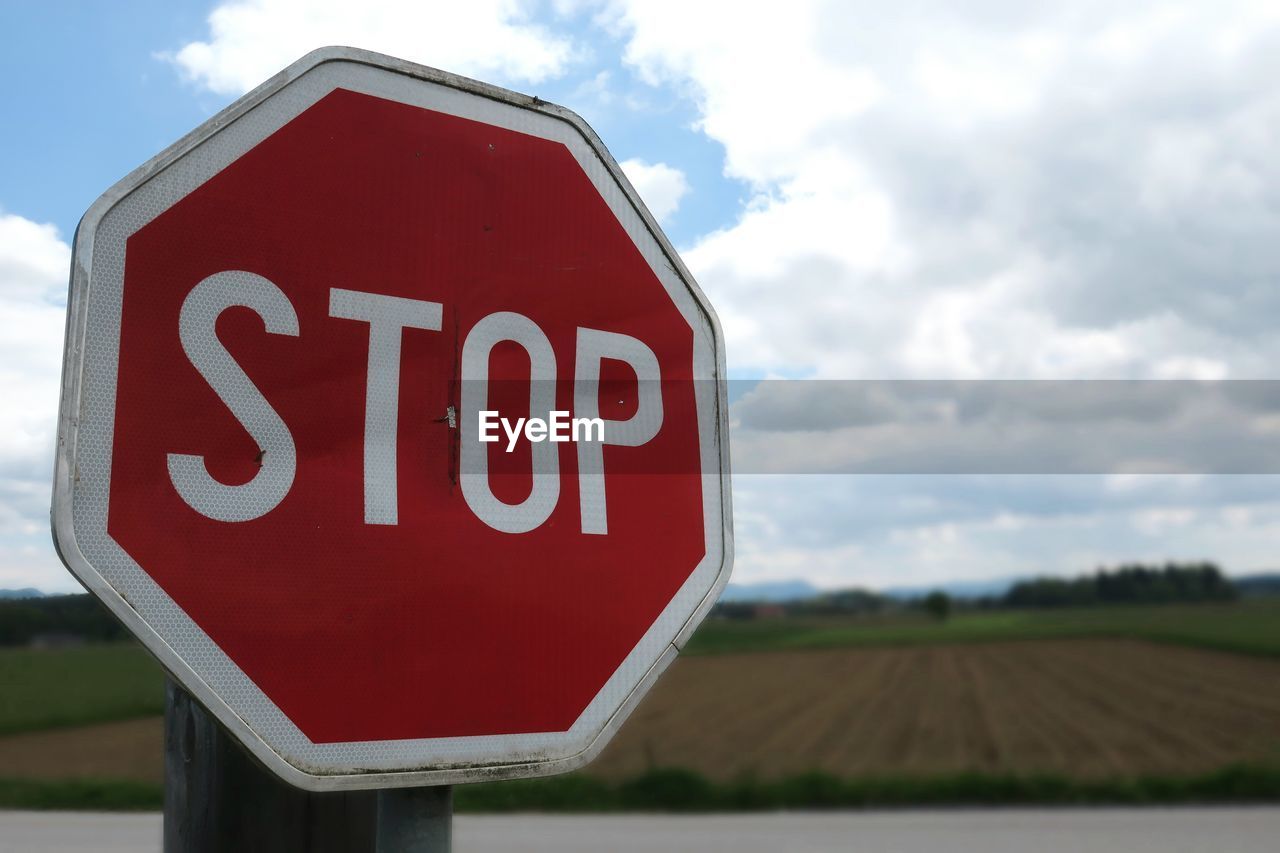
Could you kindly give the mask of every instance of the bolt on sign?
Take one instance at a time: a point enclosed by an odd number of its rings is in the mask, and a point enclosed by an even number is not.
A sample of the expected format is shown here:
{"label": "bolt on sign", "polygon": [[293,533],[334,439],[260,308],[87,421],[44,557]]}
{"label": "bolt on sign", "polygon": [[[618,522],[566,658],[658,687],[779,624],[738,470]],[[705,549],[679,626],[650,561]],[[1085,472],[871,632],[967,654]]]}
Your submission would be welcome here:
{"label": "bolt on sign", "polygon": [[365,51],[328,47],[304,57],[110,189],[85,215],[75,240],[53,507],[54,541],[69,568],[251,752],[288,782],[312,790],[439,784],[557,773],[589,762],[678,652],[728,579],[732,550],[723,341],[713,310],[606,149],[580,117],[543,101]]}

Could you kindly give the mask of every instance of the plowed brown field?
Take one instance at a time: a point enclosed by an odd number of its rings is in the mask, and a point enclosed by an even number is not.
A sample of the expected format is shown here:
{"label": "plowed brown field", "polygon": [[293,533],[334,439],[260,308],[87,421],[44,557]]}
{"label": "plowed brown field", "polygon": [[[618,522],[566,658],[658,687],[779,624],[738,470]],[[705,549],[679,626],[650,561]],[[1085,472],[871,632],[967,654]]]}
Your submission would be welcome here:
{"label": "plowed brown field", "polygon": [[[1144,774],[1188,775],[1212,771],[1234,762],[1280,762],[1280,660],[1129,641],[1080,639],[921,647],[843,649],[699,656],[679,658],[588,772],[617,780],[655,767],[685,767],[722,781],[748,773],[764,778],[820,770],[844,777],[872,775],[932,775],[962,771],[1053,774],[1081,777]],[[160,780],[162,721],[151,719],[0,737],[0,777],[65,778],[83,776]]]}
{"label": "plowed brown field", "polygon": [[684,766],[719,780],[750,773],[764,778],[818,770],[846,777],[870,775],[929,775],[962,771],[1096,776],[1209,772],[1232,762],[1280,762],[1280,661],[1124,640],[1066,640],[883,649],[852,649],[679,658],[590,771],[611,778],[628,777],[654,766]]}
{"label": "plowed brown field", "polygon": [[0,778],[42,779],[95,778],[163,782],[163,718],[150,717],[134,720],[11,735],[0,738]]}

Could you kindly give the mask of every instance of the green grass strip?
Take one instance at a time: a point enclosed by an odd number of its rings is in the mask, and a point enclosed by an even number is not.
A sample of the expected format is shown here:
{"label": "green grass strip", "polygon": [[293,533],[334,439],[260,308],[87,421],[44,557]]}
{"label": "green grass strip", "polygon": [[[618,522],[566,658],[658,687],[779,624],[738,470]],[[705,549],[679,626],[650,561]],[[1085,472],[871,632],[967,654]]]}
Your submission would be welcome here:
{"label": "green grass strip", "polygon": [[69,727],[158,715],[164,712],[164,674],[160,667],[142,647],[132,642],[54,650],[20,649],[0,649],[0,735],[63,727]]}
{"label": "green grass strip", "polygon": [[1225,604],[1106,606],[1033,610],[999,610],[959,612],[943,623],[921,614],[896,614],[835,617],[787,617],[750,620],[710,619],[702,624],[685,650],[686,655],[834,648],[929,645],[1045,639],[1128,638],[1270,657],[1280,656],[1280,598]]}
{"label": "green grass strip", "polygon": [[[663,812],[706,813],[939,806],[1094,805],[1158,805],[1200,803],[1280,803],[1280,767],[1237,765],[1201,776],[1082,780],[1053,776],[994,775],[970,773],[936,777],[896,777],[844,779],[821,773],[810,773],[774,781],[747,778],[727,783],[715,783],[696,773],[680,769],[658,769],[618,784],[579,774],[545,778],[457,786],[454,806],[459,813],[549,812],[554,813]],[[159,810],[164,802],[160,784],[105,780],[44,781],[0,779],[0,808],[102,811]]]}
{"label": "green grass strip", "polygon": [[1239,765],[1201,776],[1084,780],[1053,776],[994,775],[970,773],[936,777],[899,777],[842,779],[819,772],[774,781],[747,779],[718,784],[686,769],[658,769],[617,785],[580,775],[460,786],[454,791],[457,811],[486,813],[524,811],[555,812],[743,812],[794,809],[834,809],[919,806],[1083,804],[1166,804],[1204,802],[1280,802],[1280,767]]}
{"label": "green grass strip", "polygon": [[163,807],[163,787],[158,784],[119,780],[62,780],[54,781],[0,778],[0,808],[13,809],[87,811],[156,811]]}

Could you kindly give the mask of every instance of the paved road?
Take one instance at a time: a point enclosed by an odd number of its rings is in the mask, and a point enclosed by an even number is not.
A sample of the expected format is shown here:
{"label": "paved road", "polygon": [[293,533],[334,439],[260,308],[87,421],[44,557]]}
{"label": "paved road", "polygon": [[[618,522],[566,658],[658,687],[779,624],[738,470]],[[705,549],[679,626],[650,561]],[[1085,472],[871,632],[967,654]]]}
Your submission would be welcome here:
{"label": "paved road", "polygon": [[[719,816],[514,816],[460,817],[455,824],[456,853],[486,853],[511,850],[562,853],[666,851],[753,853],[817,853],[821,851],[863,851],[885,853],[1134,853],[1275,853],[1280,835],[1280,807],[1243,808],[915,811],[872,813],[799,813]],[[117,853],[158,850],[160,820],[157,815],[103,815],[76,813],[0,812],[0,853]]]}

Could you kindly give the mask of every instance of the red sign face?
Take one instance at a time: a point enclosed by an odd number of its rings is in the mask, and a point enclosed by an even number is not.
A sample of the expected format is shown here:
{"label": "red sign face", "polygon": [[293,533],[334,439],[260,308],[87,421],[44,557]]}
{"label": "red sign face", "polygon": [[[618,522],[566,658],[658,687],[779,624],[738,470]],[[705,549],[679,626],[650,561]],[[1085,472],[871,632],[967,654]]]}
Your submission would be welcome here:
{"label": "red sign face", "polygon": [[[160,158],[95,204],[77,241],[69,363],[54,519],[60,550],[72,568],[253,751],[292,782],[316,789],[456,781],[572,769],[594,755],[686,637],[727,577],[730,551],[721,343],[710,309],[588,128],[564,110],[369,54],[329,49],[300,61],[282,84],[254,95]],[[533,419],[552,420],[548,439]]]}

